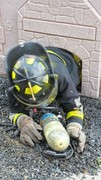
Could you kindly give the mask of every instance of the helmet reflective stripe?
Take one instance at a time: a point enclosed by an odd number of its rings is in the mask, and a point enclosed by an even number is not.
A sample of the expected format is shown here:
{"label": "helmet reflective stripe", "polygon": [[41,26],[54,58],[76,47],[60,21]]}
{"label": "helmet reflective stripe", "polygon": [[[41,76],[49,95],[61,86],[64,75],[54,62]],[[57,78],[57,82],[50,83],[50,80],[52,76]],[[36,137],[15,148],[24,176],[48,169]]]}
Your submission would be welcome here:
{"label": "helmet reflective stripe", "polygon": [[12,79],[15,79],[16,78],[16,74],[13,70],[12,72]]}
{"label": "helmet reflective stripe", "polygon": [[[32,88],[33,93],[36,94],[43,88],[37,85],[34,85]],[[27,94],[31,95],[32,94],[30,88],[25,88],[25,94]]]}
{"label": "helmet reflective stripe", "polygon": [[46,69],[43,63],[41,62],[40,61],[38,65],[40,69],[40,71]]}
{"label": "helmet reflective stripe", "polygon": [[20,91],[20,87],[17,85],[13,86],[16,88],[19,93]]}
{"label": "helmet reflective stripe", "polygon": [[26,63],[29,64],[29,65],[34,63],[35,59],[36,58],[26,58]]}
{"label": "helmet reflective stripe", "polygon": [[48,73],[47,75],[43,77],[43,82],[48,83],[49,79]]}
{"label": "helmet reflective stripe", "polygon": [[14,66],[15,69],[19,69],[21,65],[21,62],[19,60]]}

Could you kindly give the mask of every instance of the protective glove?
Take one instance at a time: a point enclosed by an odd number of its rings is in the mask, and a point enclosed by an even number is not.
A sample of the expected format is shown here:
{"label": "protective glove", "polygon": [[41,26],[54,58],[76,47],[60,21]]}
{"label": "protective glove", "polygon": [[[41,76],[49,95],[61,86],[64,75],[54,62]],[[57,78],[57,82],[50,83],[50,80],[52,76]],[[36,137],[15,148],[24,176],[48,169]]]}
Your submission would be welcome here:
{"label": "protective glove", "polygon": [[[37,131],[42,131],[42,127],[35,122],[33,122],[33,119],[26,115],[21,114],[17,119],[16,123],[18,127],[18,128],[20,131],[20,140],[23,144],[28,145],[32,147],[34,146],[34,142],[37,143],[39,143],[42,139],[42,135]],[[14,114],[10,116],[9,117],[9,118],[12,122],[14,118],[14,116],[16,114]]]}
{"label": "protective glove", "polygon": [[82,132],[82,127],[80,127],[76,125],[69,125],[69,127],[67,127],[67,131],[70,137],[74,137],[72,138],[77,139],[78,143],[77,147],[77,151],[78,153],[83,152],[85,146],[86,138],[86,137],[83,131]]}

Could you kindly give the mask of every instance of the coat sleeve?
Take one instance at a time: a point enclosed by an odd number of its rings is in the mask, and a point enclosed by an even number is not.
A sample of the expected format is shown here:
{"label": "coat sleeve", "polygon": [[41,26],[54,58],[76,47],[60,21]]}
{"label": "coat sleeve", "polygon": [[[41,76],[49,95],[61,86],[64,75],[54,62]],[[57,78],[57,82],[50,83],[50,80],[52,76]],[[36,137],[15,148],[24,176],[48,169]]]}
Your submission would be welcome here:
{"label": "coat sleeve", "polygon": [[66,121],[67,125],[70,125],[70,123],[75,123],[79,126],[82,126],[83,122],[83,116],[84,118],[83,111],[82,105],[80,101],[80,97],[78,93],[74,83],[69,73],[67,68],[61,68],[60,74],[58,71],[59,81],[59,86],[58,90],[59,89],[57,98],[58,98],[63,109],[66,114]]}

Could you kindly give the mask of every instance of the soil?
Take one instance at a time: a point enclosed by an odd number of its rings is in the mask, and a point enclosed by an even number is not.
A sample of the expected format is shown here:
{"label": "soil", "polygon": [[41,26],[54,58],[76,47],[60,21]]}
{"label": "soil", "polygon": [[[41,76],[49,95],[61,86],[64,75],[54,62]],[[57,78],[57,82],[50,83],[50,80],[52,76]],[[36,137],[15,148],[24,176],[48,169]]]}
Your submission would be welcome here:
{"label": "soil", "polygon": [[[8,120],[9,109],[7,91],[7,79],[3,78],[0,78],[0,179],[3,180],[61,180],[74,180],[73,174],[79,175],[81,173],[83,174],[81,180],[86,179],[86,175],[89,174],[92,176],[92,180],[101,170],[101,100],[81,96],[81,100],[83,104],[84,108],[84,114],[85,114],[83,130],[87,137],[85,149],[83,153],[79,154],[76,151],[75,146],[75,142],[72,141],[72,146],[74,149],[74,153],[70,159],[66,158],[58,158],[48,157],[44,156],[43,151],[47,147],[46,144],[38,144],[33,148],[23,145],[19,140],[19,135],[15,134],[18,132],[17,129],[10,130],[8,129],[12,127]],[[8,123],[8,126],[5,126],[4,123]],[[15,137],[11,136],[16,135]]]}

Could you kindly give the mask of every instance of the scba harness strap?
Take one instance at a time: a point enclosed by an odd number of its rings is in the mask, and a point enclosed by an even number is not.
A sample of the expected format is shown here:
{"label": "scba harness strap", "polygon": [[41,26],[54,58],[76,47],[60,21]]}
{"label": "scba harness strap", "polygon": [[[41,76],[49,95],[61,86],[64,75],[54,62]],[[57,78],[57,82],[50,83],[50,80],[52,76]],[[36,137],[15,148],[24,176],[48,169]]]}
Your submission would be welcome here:
{"label": "scba harness strap", "polygon": [[47,50],[47,52],[56,56],[60,59],[61,59],[65,66],[66,66],[66,61],[59,55],[55,52],[51,50]]}
{"label": "scba harness strap", "polygon": [[80,86],[81,86],[80,83],[81,85],[82,73],[82,62],[80,58],[75,54],[67,50],[61,49],[63,48],[57,48],[49,47],[48,46],[47,51],[50,55],[54,55],[55,56],[62,61],[65,66],[69,71],[69,72],[72,77],[76,77],[72,79],[74,79],[75,82],[75,78],[78,77],[78,81],[77,88],[80,92],[79,88],[80,89],[79,85]]}
{"label": "scba harness strap", "polygon": [[[75,61],[77,65],[81,68],[81,59],[75,54],[70,52],[71,55]],[[56,56],[60,59],[61,59],[65,66],[67,65],[67,64],[64,58],[63,58],[58,54],[54,51],[50,50],[47,50],[47,52]]]}

